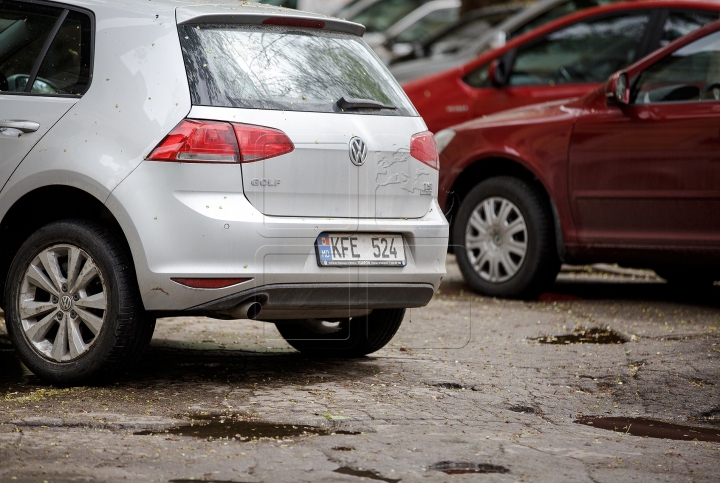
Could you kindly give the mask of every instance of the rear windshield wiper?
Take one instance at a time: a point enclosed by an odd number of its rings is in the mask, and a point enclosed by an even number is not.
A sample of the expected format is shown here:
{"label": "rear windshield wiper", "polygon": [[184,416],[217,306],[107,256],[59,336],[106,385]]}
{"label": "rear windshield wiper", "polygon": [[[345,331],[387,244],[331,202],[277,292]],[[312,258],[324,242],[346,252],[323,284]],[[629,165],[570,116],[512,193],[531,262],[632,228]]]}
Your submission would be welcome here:
{"label": "rear windshield wiper", "polygon": [[342,109],[359,108],[387,109],[397,109],[397,107],[390,105],[386,105],[380,102],[374,100],[368,99],[356,98],[344,96],[337,101],[337,105]]}

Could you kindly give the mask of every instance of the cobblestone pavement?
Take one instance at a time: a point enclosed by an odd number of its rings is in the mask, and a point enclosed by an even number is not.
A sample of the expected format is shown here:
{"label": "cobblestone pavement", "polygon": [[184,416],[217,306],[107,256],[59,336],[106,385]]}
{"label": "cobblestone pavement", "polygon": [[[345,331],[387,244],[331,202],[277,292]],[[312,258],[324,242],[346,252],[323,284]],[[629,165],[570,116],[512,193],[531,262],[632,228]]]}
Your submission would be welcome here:
{"label": "cobblestone pavement", "polygon": [[[118,382],[105,387],[60,389],[44,385],[18,363],[0,323],[0,482],[132,481],[303,482],[417,481],[472,482],[546,481],[550,482],[719,481],[720,472],[720,428],[720,286],[681,293],[646,271],[626,271],[610,266],[566,268],[551,291],[532,302],[496,300],[469,293],[450,258],[449,275],[429,307],[408,312],[402,328],[388,347],[361,360],[310,360],[290,349],[271,324],[191,318],[161,319],[152,344],[139,366]],[[643,437],[657,428],[681,439]],[[683,425],[673,429],[642,418]],[[578,424],[594,416],[605,416],[592,425]],[[634,418],[615,423],[610,417]],[[610,430],[597,427],[609,422]]]}

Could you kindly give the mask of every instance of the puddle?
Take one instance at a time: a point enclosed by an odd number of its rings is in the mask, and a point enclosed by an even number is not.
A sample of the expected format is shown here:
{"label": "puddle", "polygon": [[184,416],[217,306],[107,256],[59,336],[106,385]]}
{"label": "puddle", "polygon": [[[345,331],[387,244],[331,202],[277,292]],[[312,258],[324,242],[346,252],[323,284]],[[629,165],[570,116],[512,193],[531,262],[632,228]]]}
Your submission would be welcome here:
{"label": "puddle", "polygon": [[535,408],[527,406],[511,406],[507,408],[511,411],[521,413],[529,413],[533,414],[538,413],[540,411]]}
{"label": "puddle", "polygon": [[576,329],[570,334],[555,336],[547,336],[527,339],[533,340],[543,344],[583,344],[587,343],[600,344],[622,344],[628,342],[626,338],[618,333],[610,329],[592,328],[587,329]]}
{"label": "puddle", "polygon": [[484,463],[456,462],[444,461],[432,465],[427,469],[444,472],[449,475],[464,474],[481,474],[498,473],[503,474],[511,472],[508,468],[502,466]]}
{"label": "puddle", "polygon": [[341,467],[333,471],[336,473],[370,479],[375,480],[383,481],[389,483],[396,483],[400,481],[400,479],[394,479],[386,478],[381,476],[377,473],[369,470],[355,469],[348,467]]}
{"label": "puddle", "polygon": [[697,419],[707,424],[716,425],[720,425],[720,410],[720,406],[716,406],[706,411],[693,417],[693,421]]}
{"label": "puddle", "polygon": [[160,431],[147,430],[134,433],[136,435],[162,435],[167,434],[205,439],[219,439],[236,440],[245,442],[266,439],[282,441],[292,440],[292,438],[314,435],[358,435],[360,432],[305,425],[280,424],[260,421],[248,421],[236,416],[194,416],[191,424],[174,427],[166,430]]}
{"label": "puddle", "polygon": [[720,429],[713,429],[681,425],[643,418],[616,418],[612,417],[606,418],[590,416],[585,416],[575,420],[575,423],[587,425],[602,429],[605,429],[637,436],[678,440],[693,441],[693,440],[715,442],[720,442]]}
{"label": "puddle", "polygon": [[469,389],[464,386],[460,384],[451,382],[439,382],[441,383],[436,383],[432,384],[432,386],[441,388],[457,390],[467,389]]}

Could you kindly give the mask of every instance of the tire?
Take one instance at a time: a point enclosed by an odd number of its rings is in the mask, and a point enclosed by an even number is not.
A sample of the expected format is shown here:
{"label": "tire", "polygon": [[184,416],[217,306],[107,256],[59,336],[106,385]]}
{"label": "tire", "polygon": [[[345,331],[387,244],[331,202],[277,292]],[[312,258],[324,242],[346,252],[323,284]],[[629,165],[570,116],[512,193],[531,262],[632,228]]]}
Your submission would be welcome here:
{"label": "tire", "polygon": [[402,323],[405,313],[405,309],[376,310],[365,316],[355,317],[331,324],[317,320],[311,320],[276,323],[276,327],[284,339],[294,348],[306,355],[316,357],[354,358],[363,356],[377,351],[386,345],[394,336]]}
{"label": "tire", "polygon": [[35,374],[53,384],[61,386],[83,385],[110,382],[130,367],[149,343],[155,326],[155,319],[144,312],[139,295],[132,263],[110,231],[101,225],[89,221],[65,220],[46,225],[29,237],[16,254],[9,270],[5,293],[6,320],[8,332],[22,362]]}
{"label": "tire", "polygon": [[457,261],[465,281],[477,292],[485,295],[512,298],[534,298],[553,283],[559,271],[560,263],[555,242],[554,227],[550,210],[537,191],[522,180],[502,176],[488,179],[475,186],[461,202],[453,227],[453,236]]}

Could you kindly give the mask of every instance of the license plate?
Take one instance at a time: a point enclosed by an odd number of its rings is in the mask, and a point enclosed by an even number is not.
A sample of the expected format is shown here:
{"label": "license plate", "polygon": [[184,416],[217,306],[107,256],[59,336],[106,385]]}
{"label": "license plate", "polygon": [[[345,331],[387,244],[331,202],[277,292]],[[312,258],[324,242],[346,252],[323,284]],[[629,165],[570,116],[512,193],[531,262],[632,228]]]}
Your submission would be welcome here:
{"label": "license plate", "polygon": [[316,248],[318,265],[323,266],[390,266],[401,267],[406,265],[406,260],[402,235],[392,234],[322,234],[317,237]]}

